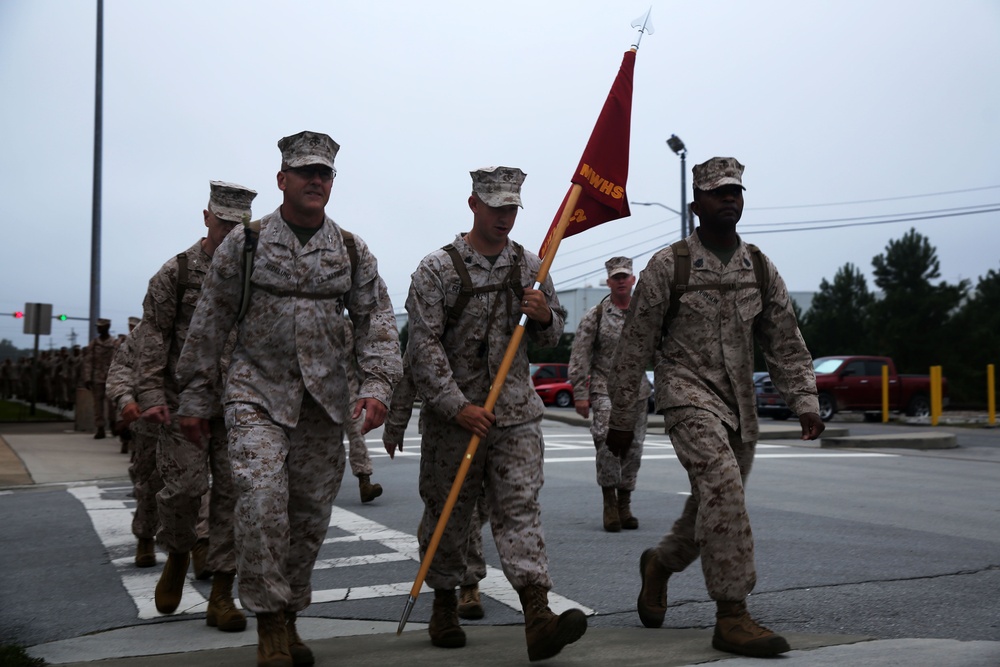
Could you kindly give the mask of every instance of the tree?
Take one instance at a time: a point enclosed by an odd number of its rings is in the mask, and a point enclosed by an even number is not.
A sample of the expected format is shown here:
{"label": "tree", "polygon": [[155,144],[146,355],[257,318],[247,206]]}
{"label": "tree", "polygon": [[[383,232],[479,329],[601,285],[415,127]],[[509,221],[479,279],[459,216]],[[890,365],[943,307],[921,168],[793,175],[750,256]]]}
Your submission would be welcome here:
{"label": "tree", "polygon": [[953,318],[946,373],[949,381],[949,391],[952,403],[960,405],[985,403],[986,394],[987,364],[1000,365],[1000,287],[1000,273],[991,269],[984,277],[980,277],[975,289]]}
{"label": "tree", "polygon": [[9,339],[0,339],[0,362],[6,359],[16,360],[24,356],[29,356],[31,352],[19,350]]}
{"label": "tree", "polygon": [[821,281],[819,291],[814,297],[809,311],[802,320],[801,329],[805,340],[814,357],[842,354],[864,354],[872,348],[870,324],[871,309],[876,297],[869,291],[864,274],[851,263],[847,263],[836,272],[832,284],[825,279]]}
{"label": "tree", "polygon": [[942,364],[949,339],[952,317],[968,291],[969,281],[964,280],[953,286],[943,282],[936,285],[931,282],[940,278],[940,267],[936,252],[928,239],[912,229],[899,240],[891,240],[883,253],[872,259],[876,285],[884,292],[884,297],[873,305],[871,324],[874,334],[876,353],[893,357],[900,372],[915,372],[926,373],[930,365]]}
{"label": "tree", "polygon": [[407,346],[408,340],[408,321],[402,328],[399,333],[399,340],[401,353],[405,351]]}
{"label": "tree", "polygon": [[539,347],[530,338],[528,341],[527,353],[529,361],[533,363],[549,362],[556,363],[568,363],[570,358],[574,334],[570,333],[564,333],[560,338],[559,343],[554,347]]}

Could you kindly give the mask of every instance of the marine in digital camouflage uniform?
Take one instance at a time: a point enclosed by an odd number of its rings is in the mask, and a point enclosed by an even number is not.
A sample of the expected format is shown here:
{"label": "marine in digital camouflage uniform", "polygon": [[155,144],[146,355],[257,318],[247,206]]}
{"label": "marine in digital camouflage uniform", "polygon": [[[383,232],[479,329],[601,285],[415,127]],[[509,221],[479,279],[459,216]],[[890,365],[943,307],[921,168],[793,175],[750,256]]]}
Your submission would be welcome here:
{"label": "marine in digital camouflage uniform", "polygon": [[[472,171],[473,191],[467,202],[473,213],[473,230],[455,237],[450,250],[437,250],[425,257],[413,274],[406,306],[409,316],[408,351],[414,384],[422,401],[421,420],[422,431],[419,491],[425,504],[420,549],[425,553],[472,434],[482,439],[425,580],[436,592],[429,631],[433,645],[450,648],[465,645],[465,635],[458,622],[455,590],[466,571],[466,542],[475,502],[482,488],[489,506],[491,527],[505,574],[520,596],[524,608],[529,659],[550,657],[585,633],[587,619],[580,610],[570,610],[557,618],[547,607],[547,593],[551,588],[537,497],[543,483],[542,403],[530,382],[526,340],[522,340],[492,414],[482,407],[516,325],[526,315],[526,335],[543,347],[558,344],[566,316],[549,278],[539,289],[530,288],[540,267],[539,257],[507,239],[517,214],[524,171],[508,167],[494,167]],[[478,288],[458,314],[452,311],[464,283],[455,262],[466,270],[471,288]]]}
{"label": "marine in digital camouflage uniform", "polygon": [[[482,604],[478,583],[486,577],[487,567],[483,551],[482,534],[483,527],[489,520],[489,513],[486,504],[485,496],[480,492],[469,525],[469,532],[466,544],[466,570],[461,580],[457,611],[459,618],[474,620],[483,618],[485,610]],[[384,426],[382,439],[385,448],[391,459],[397,450],[402,451],[405,431],[411,418],[416,396],[407,354],[404,350],[403,359],[403,378],[394,390]]]}
{"label": "marine in digital camouflage uniform", "polygon": [[632,428],[634,439],[625,457],[620,458],[609,451],[606,441],[611,407],[607,386],[615,351],[631,298],[632,287],[635,283],[631,258],[614,256],[605,263],[608,274],[607,283],[612,292],[585,314],[578,326],[574,337],[568,371],[568,378],[573,387],[576,412],[586,418],[593,409],[591,432],[596,449],[596,476],[603,495],[603,528],[610,532],[638,528],[638,520],[631,512],[631,495],[636,486],[637,473],[640,467],[647,422],[647,405],[650,389],[648,381],[643,377],[637,400],[642,404]]}
{"label": "marine in digital camouflage uniform", "polygon": [[[280,208],[260,220],[245,317],[238,322],[243,290],[242,257],[247,236],[242,231],[229,236],[216,253],[178,366],[182,427],[195,440],[213,412],[213,387],[224,342],[235,324],[238,335],[223,394],[233,472],[238,494],[236,509],[237,565],[241,603],[257,615],[259,661],[263,664],[311,664],[312,656],[297,634],[294,617],[311,602],[311,571],[328,529],[332,503],[340,486],[345,462],[342,434],[346,420],[365,412],[364,433],[382,424],[393,388],[402,372],[394,313],[375,258],[361,238],[348,236],[325,212],[334,179],[333,161],[339,147],[328,135],[306,131],[278,141],[283,161],[276,181],[284,196]],[[344,398],[349,394],[347,363],[355,355],[364,377],[353,414]],[[345,307],[355,329],[355,349],[347,349],[341,317]],[[358,261],[353,267],[348,243],[353,238]]]}
{"label": "marine in digital camouflage uniform", "polygon": [[143,306],[143,337],[138,357],[137,398],[144,420],[160,425],[156,462],[164,485],[157,494],[160,525],[156,541],[169,554],[155,592],[156,608],[162,613],[174,613],[180,602],[191,550],[197,554],[206,547],[198,542],[197,523],[204,494],[210,491],[207,565],[196,563],[197,577],[206,569],[212,572],[213,586],[206,617],[207,624],[225,631],[242,631],[246,625],[245,616],[233,605],[232,591],[236,568],[233,519],[236,495],[228,452],[228,443],[220,398],[222,365],[215,365],[211,382],[206,385],[204,440],[189,441],[177,419],[180,386],[176,378],[178,361],[189,333],[190,324],[215,253],[231,230],[251,218],[251,203],[257,192],[240,185],[212,180],[209,201],[202,214],[207,234],[182,253],[169,259],[150,280]]}
{"label": "marine in digital camouflage uniform", "polygon": [[117,420],[127,426],[131,432],[132,456],[129,469],[136,506],[131,527],[133,534],[137,539],[135,563],[139,567],[151,567],[156,564],[154,541],[159,522],[156,500],[156,493],[164,486],[156,466],[156,446],[160,430],[158,426],[139,418],[140,410],[136,398],[136,349],[140,346],[143,328],[140,323],[128,335],[117,351],[110,366],[106,384],[108,396],[116,407]]}
{"label": "marine in digital camouflage uniform", "polygon": [[[373,472],[371,459],[369,455],[365,435],[362,430],[363,424],[363,415],[349,419],[345,425],[346,436],[348,443],[348,459],[352,473],[358,480],[360,497],[363,503],[371,502],[383,494],[383,489],[381,485],[371,483],[371,476]],[[360,388],[360,371],[356,360],[351,358],[348,364],[348,375],[350,391],[348,397],[352,406]],[[349,318],[343,318],[345,329],[345,344],[349,350],[354,348],[353,330]]]}
{"label": "marine in digital camouflage uniform", "polygon": [[116,350],[116,339],[109,335],[111,320],[101,317],[97,322],[98,337],[90,341],[84,353],[83,374],[84,387],[92,393],[96,432],[94,438],[101,439],[106,438],[106,414],[110,413],[110,418],[114,418],[113,409],[106,397],[106,389],[105,385],[108,370]]}
{"label": "marine in digital camouflage uniform", "polygon": [[655,354],[656,408],[663,414],[674,450],[691,479],[691,494],[680,517],[657,547],[647,549],[641,556],[642,587],[637,604],[640,620],[648,627],[659,627],[664,621],[668,576],[681,571],[700,556],[708,593],[718,603],[713,646],[719,650],[754,656],[770,656],[790,650],[786,640],[757,623],[749,616],[745,601],[756,582],[752,534],[743,489],[752,464],[758,432],[752,377],[754,340],[760,345],[773,381],[793,411],[799,415],[803,439],[816,439],[822,431],[811,357],[800,334],[785,284],[770,259],[760,254],[764,277],[756,274],[752,250],[735,231],[743,210],[742,165],[733,158],[715,158],[694,167],[692,212],[699,217],[700,225],[686,240],[690,251],[690,275],[673,317],[664,325],[671,303],[671,283],[674,279],[675,251],[671,246],[654,255],[641,275],[621,335],[609,388],[613,406],[607,445],[614,452],[626,451],[631,441],[639,388],[646,363]]}

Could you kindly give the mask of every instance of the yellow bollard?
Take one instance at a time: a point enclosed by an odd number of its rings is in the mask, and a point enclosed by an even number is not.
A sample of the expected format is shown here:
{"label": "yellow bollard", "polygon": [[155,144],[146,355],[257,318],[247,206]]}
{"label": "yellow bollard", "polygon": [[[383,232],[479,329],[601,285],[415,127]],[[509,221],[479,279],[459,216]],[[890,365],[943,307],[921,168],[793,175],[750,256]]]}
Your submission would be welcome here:
{"label": "yellow bollard", "polygon": [[931,395],[931,426],[937,426],[942,410],[942,366],[930,366]]}
{"label": "yellow bollard", "polygon": [[888,423],[889,419],[889,397],[888,366],[883,364],[882,369],[882,423]]}
{"label": "yellow bollard", "polygon": [[995,379],[995,369],[994,364],[988,364],[987,369],[987,387],[988,409],[988,420],[990,425],[996,426],[996,402]]}

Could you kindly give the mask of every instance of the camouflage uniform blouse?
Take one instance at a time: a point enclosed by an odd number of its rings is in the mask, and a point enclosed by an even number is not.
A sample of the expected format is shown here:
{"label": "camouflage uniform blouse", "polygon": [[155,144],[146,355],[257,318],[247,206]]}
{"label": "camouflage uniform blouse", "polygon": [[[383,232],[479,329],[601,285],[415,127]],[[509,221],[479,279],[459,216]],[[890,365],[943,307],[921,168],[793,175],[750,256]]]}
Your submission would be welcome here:
{"label": "camouflage uniform blouse", "polygon": [[[199,298],[202,284],[213,259],[202,249],[202,241],[200,240],[184,251],[187,267],[183,290],[179,301],[179,266],[177,257],[171,257],[150,280],[143,305],[143,319],[145,334],[137,347],[138,364],[137,399],[142,411],[162,404],[176,410],[179,390],[175,376],[177,362],[186,339],[190,322]],[[218,404],[213,416],[220,414]]]}
{"label": "camouflage uniform blouse", "polygon": [[[406,308],[409,314],[409,340],[407,348],[415,387],[425,406],[451,421],[468,403],[483,406],[512,334],[521,316],[521,301],[511,289],[474,295],[468,302],[455,326],[447,327],[448,312],[458,296],[461,280],[448,253],[438,249],[423,259],[412,277]],[[494,410],[497,426],[517,425],[538,418],[544,413],[544,407],[530,380],[526,340],[522,339]],[[505,281],[514,263],[516,250],[510,241],[492,264],[458,235],[453,243],[465,262],[473,287],[492,285]],[[563,331],[566,312],[560,305],[551,281],[548,277],[541,287],[552,313],[550,326],[543,328],[536,322],[528,320],[525,333],[541,346],[556,346]],[[541,263],[537,255],[525,250],[520,261],[520,284],[531,288]]]}
{"label": "camouflage uniform blouse", "polygon": [[[568,372],[568,380],[573,385],[575,401],[588,400],[590,394],[608,395],[608,379],[612,366],[612,362],[627,312],[619,308],[608,298],[589,310],[584,316],[577,328],[573,343]],[[637,396],[638,400],[647,399],[650,393],[649,383],[644,381]]]}
{"label": "camouflage uniform blouse", "polygon": [[106,394],[116,409],[116,415],[120,415],[122,409],[131,402],[136,402],[136,378],[135,369],[136,353],[141,344],[144,327],[141,322],[127,336],[124,342],[119,346],[110,366],[106,385]]}
{"label": "camouflage uniform blouse", "polygon": [[[630,430],[643,371],[654,352],[658,351],[655,372],[657,410],[694,406],[714,413],[731,429],[741,429],[743,441],[754,441],[759,437],[753,382],[753,339],[759,341],[773,381],[795,414],[819,411],[811,356],[800,334],[785,283],[770,260],[763,256],[770,282],[764,299],[756,287],[727,291],[689,291],[683,295],[676,315],[661,340],[662,324],[670,303],[670,286],[674,270],[673,250],[668,247],[654,255],[640,276],[621,335],[609,388],[613,404],[611,429]],[[691,256],[690,284],[755,282],[750,250],[742,242],[726,266],[700,242],[697,233],[688,237]],[[665,413],[666,429],[673,427],[670,413]]]}
{"label": "camouflage uniform blouse", "polygon": [[107,373],[116,349],[116,339],[109,336],[106,341],[98,337],[91,341],[85,351],[83,366],[83,381],[103,385],[106,381]]}
{"label": "camouflage uniform blouse", "polygon": [[[262,218],[253,268],[248,312],[237,328],[237,338],[223,396],[223,403],[250,403],[265,409],[277,424],[294,429],[305,390],[309,393],[335,422],[343,424],[349,418],[344,397],[348,395],[347,364],[350,354],[355,354],[365,377],[358,398],[374,398],[387,405],[401,374],[398,335],[390,301],[376,261],[365,243],[355,235],[359,263],[353,274],[340,229],[329,217],[304,247],[280,216],[280,209]],[[245,237],[242,227],[237,227],[217,249],[178,364],[178,379],[183,389],[179,411],[180,415],[211,418],[212,381],[219,373],[219,360],[229,332],[236,323],[243,290],[241,260]],[[346,307],[355,328],[355,350],[347,350],[341,314]]]}

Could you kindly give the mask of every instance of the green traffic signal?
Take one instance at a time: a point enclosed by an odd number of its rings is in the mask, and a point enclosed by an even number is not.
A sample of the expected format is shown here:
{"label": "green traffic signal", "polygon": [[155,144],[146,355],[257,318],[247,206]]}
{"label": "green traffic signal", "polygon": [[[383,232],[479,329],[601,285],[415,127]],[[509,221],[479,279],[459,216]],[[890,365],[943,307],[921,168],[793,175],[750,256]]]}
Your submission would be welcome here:
{"label": "green traffic signal", "polygon": [[57,319],[61,321],[65,321],[68,319],[67,315],[63,314],[61,314],[57,316]]}

